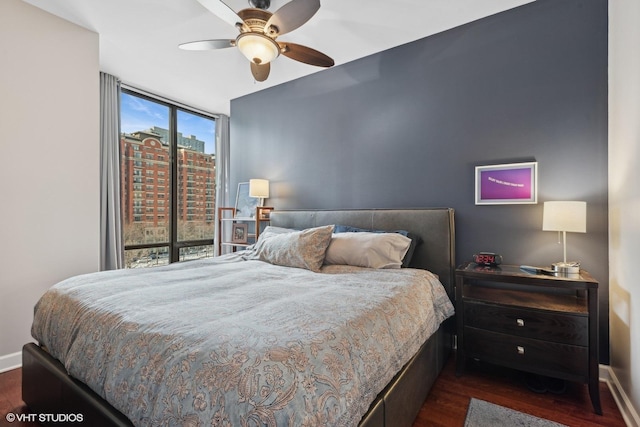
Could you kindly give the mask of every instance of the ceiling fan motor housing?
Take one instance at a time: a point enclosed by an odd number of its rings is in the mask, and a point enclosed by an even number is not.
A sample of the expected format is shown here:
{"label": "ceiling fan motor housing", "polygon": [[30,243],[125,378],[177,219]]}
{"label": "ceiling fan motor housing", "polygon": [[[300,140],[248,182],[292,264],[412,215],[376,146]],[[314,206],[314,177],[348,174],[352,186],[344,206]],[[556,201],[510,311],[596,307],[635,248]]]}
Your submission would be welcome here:
{"label": "ceiling fan motor housing", "polygon": [[249,0],[248,4],[252,7],[260,9],[267,9],[270,7],[271,1],[269,0]]}

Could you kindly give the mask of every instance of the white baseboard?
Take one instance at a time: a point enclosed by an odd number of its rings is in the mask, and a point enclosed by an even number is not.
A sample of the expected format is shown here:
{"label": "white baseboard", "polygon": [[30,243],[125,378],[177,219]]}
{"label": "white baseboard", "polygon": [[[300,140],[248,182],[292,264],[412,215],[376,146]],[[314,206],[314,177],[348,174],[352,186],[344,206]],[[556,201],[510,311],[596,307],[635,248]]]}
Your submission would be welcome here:
{"label": "white baseboard", "polygon": [[640,427],[640,417],[637,411],[633,406],[631,401],[622,387],[611,367],[607,365],[599,365],[599,374],[600,380],[606,382],[622,415],[625,422],[628,427]]}
{"label": "white baseboard", "polygon": [[15,369],[21,367],[22,359],[21,360],[22,353],[20,352],[15,353],[1,356],[0,357],[0,373]]}

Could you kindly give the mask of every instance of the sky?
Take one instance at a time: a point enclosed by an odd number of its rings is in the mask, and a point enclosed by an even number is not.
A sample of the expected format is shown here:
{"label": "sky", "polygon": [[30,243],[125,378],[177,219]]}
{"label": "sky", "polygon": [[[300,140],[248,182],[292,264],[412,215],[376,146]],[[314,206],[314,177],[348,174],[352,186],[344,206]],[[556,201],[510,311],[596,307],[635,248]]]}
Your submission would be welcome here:
{"label": "sky", "polygon": [[[165,129],[169,129],[169,108],[164,105],[122,92],[121,95],[121,131],[127,133],[132,133],[138,131],[145,130],[157,126]],[[205,142],[205,153],[211,154],[215,154],[215,121],[182,110],[178,110],[178,132],[180,132],[185,136],[194,135],[196,138]]]}

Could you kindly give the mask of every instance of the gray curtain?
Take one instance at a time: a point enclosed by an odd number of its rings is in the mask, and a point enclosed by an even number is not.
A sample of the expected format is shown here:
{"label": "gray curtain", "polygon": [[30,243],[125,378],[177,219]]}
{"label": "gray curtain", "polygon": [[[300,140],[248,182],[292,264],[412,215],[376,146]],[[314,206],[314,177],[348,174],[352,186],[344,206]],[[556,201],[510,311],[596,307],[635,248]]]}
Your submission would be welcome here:
{"label": "gray curtain", "polygon": [[124,268],[124,250],[122,232],[122,224],[120,194],[120,150],[119,146],[120,128],[120,82],[116,77],[100,72],[100,128],[101,162],[100,167],[101,201],[100,206],[101,270],[109,270]]}
{"label": "gray curtain", "polygon": [[229,123],[229,117],[225,115],[220,114],[216,121],[216,184],[215,203],[216,213],[214,245],[214,251],[215,255],[220,255],[218,249],[219,243],[218,239],[219,233],[219,222],[217,216],[217,208],[220,207],[230,206],[229,196],[229,174],[230,152]]}

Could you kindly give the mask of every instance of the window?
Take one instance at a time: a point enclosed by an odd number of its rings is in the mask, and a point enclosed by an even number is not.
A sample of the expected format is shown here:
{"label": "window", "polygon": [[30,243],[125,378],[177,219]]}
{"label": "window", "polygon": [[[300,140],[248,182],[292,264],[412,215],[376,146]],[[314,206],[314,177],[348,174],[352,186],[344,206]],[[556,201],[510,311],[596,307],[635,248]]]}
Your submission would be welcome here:
{"label": "window", "polygon": [[[149,267],[179,261],[213,256],[215,181],[215,119],[166,102],[156,100],[123,88],[121,95],[121,192],[125,249],[125,264],[127,268]],[[207,209],[194,209],[186,192],[192,189],[207,195]],[[157,180],[160,186],[153,186],[155,175],[161,178]],[[141,208],[142,200],[147,201],[143,212]],[[144,179],[144,194],[140,191]]]}

